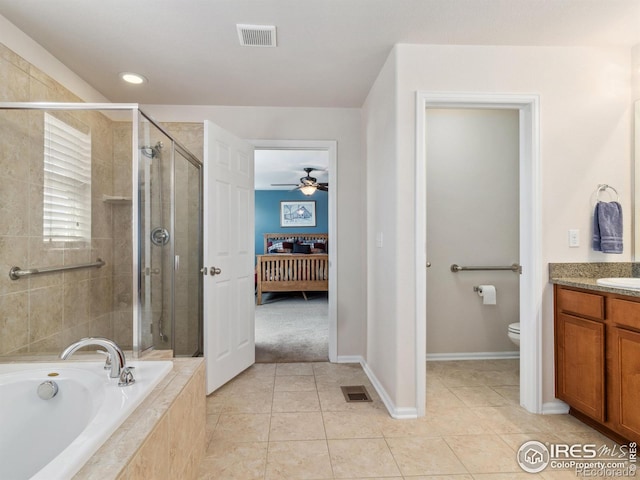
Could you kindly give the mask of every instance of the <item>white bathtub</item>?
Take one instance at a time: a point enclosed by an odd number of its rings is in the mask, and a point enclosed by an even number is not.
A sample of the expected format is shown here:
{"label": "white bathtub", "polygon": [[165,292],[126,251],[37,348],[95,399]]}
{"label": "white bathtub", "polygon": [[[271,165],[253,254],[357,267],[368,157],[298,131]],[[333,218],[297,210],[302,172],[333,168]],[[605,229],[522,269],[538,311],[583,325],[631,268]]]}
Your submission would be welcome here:
{"label": "white bathtub", "polygon": [[[0,364],[0,480],[40,479],[45,480],[68,480],[76,473],[172,368],[172,361],[129,362],[129,366],[135,366],[134,374],[137,383],[124,387],[117,386],[118,380],[109,378],[109,371],[103,369],[104,362],[78,362],[69,361],[57,363]],[[37,387],[46,380],[53,380],[59,387],[57,395],[49,400],[42,400],[37,394]]]}

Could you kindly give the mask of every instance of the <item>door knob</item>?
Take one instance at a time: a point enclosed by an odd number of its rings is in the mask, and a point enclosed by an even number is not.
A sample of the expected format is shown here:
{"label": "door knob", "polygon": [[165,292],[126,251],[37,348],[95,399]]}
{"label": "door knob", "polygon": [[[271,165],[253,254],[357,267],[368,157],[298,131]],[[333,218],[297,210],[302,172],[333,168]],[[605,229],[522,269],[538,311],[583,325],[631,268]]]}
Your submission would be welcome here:
{"label": "door knob", "polygon": [[213,276],[221,274],[221,269],[213,266],[211,268],[210,266],[209,273],[212,277]]}
{"label": "door knob", "polygon": [[207,275],[208,271],[207,267],[204,267],[200,269],[200,272],[204,274],[205,275]]}
{"label": "door knob", "polygon": [[431,267],[431,262],[427,262],[426,265],[427,268]]}

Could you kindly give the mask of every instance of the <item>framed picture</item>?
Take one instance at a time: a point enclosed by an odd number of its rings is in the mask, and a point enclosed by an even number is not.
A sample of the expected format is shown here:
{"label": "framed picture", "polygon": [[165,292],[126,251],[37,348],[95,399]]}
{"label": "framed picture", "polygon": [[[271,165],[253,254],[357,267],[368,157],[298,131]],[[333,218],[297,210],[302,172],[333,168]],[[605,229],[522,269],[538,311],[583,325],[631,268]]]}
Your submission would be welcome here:
{"label": "framed picture", "polygon": [[316,227],[316,201],[280,201],[280,227]]}

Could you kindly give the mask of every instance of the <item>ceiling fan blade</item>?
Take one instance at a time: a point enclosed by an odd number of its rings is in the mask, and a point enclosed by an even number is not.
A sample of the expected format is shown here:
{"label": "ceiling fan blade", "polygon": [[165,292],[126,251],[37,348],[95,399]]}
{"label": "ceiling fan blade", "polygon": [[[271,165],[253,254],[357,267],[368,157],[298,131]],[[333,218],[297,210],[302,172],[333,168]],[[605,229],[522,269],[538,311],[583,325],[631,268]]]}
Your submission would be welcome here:
{"label": "ceiling fan blade", "polygon": [[327,184],[318,184],[317,189],[319,190],[328,192],[329,191],[328,186]]}

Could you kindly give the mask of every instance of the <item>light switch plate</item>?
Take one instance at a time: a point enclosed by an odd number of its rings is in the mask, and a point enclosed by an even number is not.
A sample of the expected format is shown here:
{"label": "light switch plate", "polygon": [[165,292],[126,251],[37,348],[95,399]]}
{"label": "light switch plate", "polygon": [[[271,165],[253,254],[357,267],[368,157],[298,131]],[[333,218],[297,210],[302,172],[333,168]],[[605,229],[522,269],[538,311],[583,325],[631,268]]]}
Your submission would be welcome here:
{"label": "light switch plate", "polygon": [[577,229],[569,229],[568,234],[568,241],[569,247],[575,248],[580,246],[580,239],[579,230]]}

